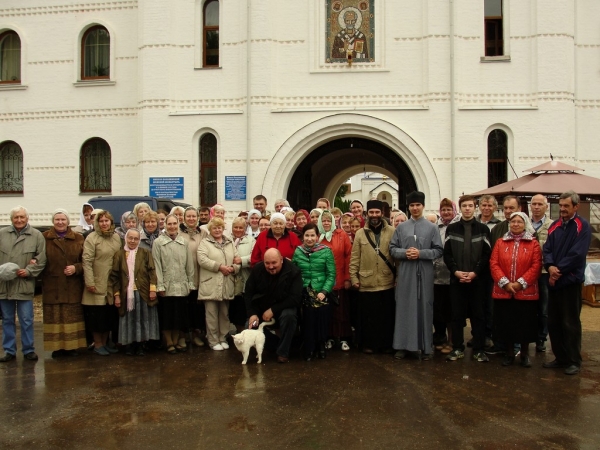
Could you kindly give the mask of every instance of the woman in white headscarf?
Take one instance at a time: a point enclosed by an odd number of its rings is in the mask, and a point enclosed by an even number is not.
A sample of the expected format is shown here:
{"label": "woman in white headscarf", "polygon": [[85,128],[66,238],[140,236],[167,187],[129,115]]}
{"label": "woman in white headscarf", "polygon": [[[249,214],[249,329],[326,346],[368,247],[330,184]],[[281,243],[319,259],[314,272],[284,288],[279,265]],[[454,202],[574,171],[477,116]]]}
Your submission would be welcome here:
{"label": "woman in white headscarf", "polygon": [[80,234],[87,234],[85,233],[93,231],[93,226],[94,220],[92,216],[92,212],[94,208],[90,203],[84,203],[81,208],[79,221],[77,226],[73,227],[73,231]]}
{"label": "woman in white headscarf", "polygon": [[334,219],[332,213],[328,210],[324,210],[320,216],[318,221],[319,239],[320,243],[330,248],[334,257],[336,269],[336,279],[333,291],[339,300],[339,306],[333,307],[329,330],[329,334],[332,338],[327,341],[326,348],[338,347],[344,351],[350,350],[348,342],[352,335],[350,317],[350,306],[347,291],[351,287],[349,271],[349,266],[351,255],[352,245],[346,232],[341,229],[335,227]]}
{"label": "woman in white headscarf", "polygon": [[140,232],[135,227],[127,230],[124,239],[124,247],[115,254],[110,279],[113,289],[114,303],[119,311],[119,331],[118,335],[119,343],[126,346],[126,354],[144,356],[144,351],[143,343],[149,340],[159,340],[159,325],[158,321],[156,285],[157,281],[152,254],[149,250],[139,247],[140,239]]}
{"label": "woman in white headscarf", "polygon": [[260,234],[259,223],[261,216],[262,218],[261,212],[255,209],[251,209],[248,213],[248,227],[247,234],[251,236],[256,239],[256,237]]}
{"label": "woman in white headscarf", "polygon": [[46,252],[47,262],[41,277],[43,289],[42,294],[44,330],[44,349],[52,352],[52,357],[65,356],[77,356],[77,349],[86,346],[84,315],[81,301],[84,287],[82,257],[84,240],[81,234],[75,232],[69,228],[69,213],[63,209],[57,209],[53,214],[52,219],[53,227],[43,233],[46,243]]}

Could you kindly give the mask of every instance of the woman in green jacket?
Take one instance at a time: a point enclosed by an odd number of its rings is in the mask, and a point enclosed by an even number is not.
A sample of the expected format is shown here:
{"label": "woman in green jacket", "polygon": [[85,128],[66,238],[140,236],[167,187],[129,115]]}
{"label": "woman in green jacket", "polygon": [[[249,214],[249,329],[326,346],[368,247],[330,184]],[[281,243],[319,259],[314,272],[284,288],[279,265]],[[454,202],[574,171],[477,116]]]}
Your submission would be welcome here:
{"label": "woman in green jacket", "polygon": [[317,356],[322,359],[326,357],[325,342],[327,338],[330,318],[330,295],[335,284],[336,276],[336,269],[333,254],[329,248],[319,243],[318,238],[319,234],[317,225],[309,223],[303,228],[303,245],[296,248],[292,261],[301,269],[304,289],[303,306],[302,310],[303,314],[302,322],[304,358],[308,361],[314,359],[314,351],[318,351]]}

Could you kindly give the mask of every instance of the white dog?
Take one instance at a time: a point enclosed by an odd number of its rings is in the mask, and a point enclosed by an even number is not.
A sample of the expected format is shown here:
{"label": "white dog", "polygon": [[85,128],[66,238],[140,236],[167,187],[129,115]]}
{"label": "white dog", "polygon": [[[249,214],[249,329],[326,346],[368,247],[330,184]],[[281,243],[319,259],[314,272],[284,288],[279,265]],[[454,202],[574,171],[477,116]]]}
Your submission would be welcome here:
{"label": "white dog", "polygon": [[237,349],[243,354],[243,359],[242,363],[244,366],[247,362],[251,347],[255,346],[257,353],[257,363],[261,365],[262,359],[262,354],[265,342],[265,336],[262,328],[266,325],[272,325],[276,322],[274,318],[268,322],[264,322],[259,325],[258,329],[246,329],[239,333],[233,336],[233,340]]}

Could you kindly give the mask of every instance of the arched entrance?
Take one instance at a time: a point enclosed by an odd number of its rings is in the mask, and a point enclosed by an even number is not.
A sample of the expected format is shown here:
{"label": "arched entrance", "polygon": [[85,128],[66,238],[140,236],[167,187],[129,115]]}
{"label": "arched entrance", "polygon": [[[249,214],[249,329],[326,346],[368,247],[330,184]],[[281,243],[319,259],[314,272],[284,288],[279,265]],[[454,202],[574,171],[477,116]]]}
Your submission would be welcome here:
{"label": "arched entrance", "polygon": [[339,186],[351,176],[363,172],[378,172],[388,176],[398,184],[398,207],[405,210],[405,195],[418,188],[411,171],[399,155],[381,143],[369,139],[353,137],[347,137],[330,141],[316,148],[303,160],[295,171],[290,182],[286,197],[293,206],[309,210],[313,208],[318,198],[323,196],[332,200]]}
{"label": "arched entrance", "polygon": [[306,206],[313,207],[318,197],[333,199],[339,186],[352,176],[364,171],[381,173],[398,182],[404,194],[399,200],[399,207],[405,203],[405,194],[416,188],[424,193],[429,204],[440,204],[440,188],[437,175],[428,156],[415,140],[391,122],[367,115],[340,113],[324,117],[308,123],[296,131],[285,140],[270,161],[266,171],[257,184],[257,191],[270,198],[288,197],[295,207]]}

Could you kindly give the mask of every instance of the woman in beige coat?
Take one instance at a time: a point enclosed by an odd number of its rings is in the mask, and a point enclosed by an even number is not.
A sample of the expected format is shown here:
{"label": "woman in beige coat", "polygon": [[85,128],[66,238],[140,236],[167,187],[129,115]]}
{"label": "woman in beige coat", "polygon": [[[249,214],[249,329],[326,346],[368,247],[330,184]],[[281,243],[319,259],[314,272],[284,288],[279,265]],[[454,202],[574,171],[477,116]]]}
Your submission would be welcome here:
{"label": "woman in beige coat", "polygon": [[187,243],[179,233],[179,219],[173,214],[168,214],[165,221],[165,233],[159,236],[154,242],[152,249],[157,281],[156,290],[159,297],[159,312],[163,335],[167,346],[167,352],[173,354],[186,351],[186,346],[178,343],[180,331],[187,330],[188,324],[187,297],[190,291],[196,289],[194,279],[194,261],[193,256],[189,251]]}
{"label": "woman in beige coat", "polygon": [[213,218],[207,225],[210,235],[200,242],[197,252],[197,258],[200,269],[199,288],[198,299],[205,301],[206,323],[208,343],[213,350],[222,350],[230,348],[225,338],[229,330],[228,303],[234,296],[234,289],[235,275],[240,271],[241,259],[231,239],[223,235],[224,229],[224,221],[219,218]]}
{"label": "woman in beige coat", "polygon": [[109,333],[112,328],[112,319],[114,314],[112,288],[109,284],[109,276],[112,269],[114,254],[121,248],[121,240],[115,232],[114,219],[108,211],[98,210],[94,222],[94,230],[84,241],[82,260],[84,275],[85,289],[82,300],[87,330],[93,334],[95,353],[104,356],[117,352],[117,350],[106,345]]}

